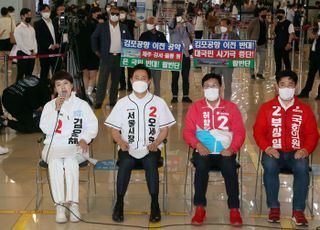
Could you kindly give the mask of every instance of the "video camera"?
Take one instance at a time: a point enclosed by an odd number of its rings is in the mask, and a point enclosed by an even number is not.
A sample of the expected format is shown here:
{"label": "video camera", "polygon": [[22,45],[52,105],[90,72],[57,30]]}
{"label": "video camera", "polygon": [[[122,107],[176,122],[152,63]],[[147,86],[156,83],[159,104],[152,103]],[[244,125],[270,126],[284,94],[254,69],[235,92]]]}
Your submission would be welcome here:
{"label": "video camera", "polygon": [[65,12],[60,15],[58,21],[59,19],[60,31],[63,32],[76,32],[78,31],[77,26],[79,22],[79,18],[74,14],[70,12],[67,13]]}

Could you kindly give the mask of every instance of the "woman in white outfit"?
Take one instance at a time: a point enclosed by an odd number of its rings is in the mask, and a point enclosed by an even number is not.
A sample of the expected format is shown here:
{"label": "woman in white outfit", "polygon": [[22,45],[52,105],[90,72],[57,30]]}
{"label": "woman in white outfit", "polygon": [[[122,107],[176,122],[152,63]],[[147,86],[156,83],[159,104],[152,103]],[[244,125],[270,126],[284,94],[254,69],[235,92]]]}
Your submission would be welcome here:
{"label": "woman in white outfit", "polygon": [[[78,222],[79,220],[76,216],[80,217],[79,206],[79,163],[86,161],[82,154],[87,154],[89,150],[88,144],[96,137],[98,130],[98,122],[96,117],[88,103],[76,97],[75,92],[72,92],[73,86],[73,79],[69,73],[61,71],[62,72],[56,72],[52,78],[53,85],[58,95],[59,96],[46,104],[43,110],[40,122],[40,128],[46,136],[44,142],[45,146],[42,152],[42,159],[48,163],[49,174],[52,194],[56,207],[56,223],[63,223],[67,222],[65,207],[61,205],[69,205],[71,222]],[[64,187],[64,176],[66,181],[66,198]]]}

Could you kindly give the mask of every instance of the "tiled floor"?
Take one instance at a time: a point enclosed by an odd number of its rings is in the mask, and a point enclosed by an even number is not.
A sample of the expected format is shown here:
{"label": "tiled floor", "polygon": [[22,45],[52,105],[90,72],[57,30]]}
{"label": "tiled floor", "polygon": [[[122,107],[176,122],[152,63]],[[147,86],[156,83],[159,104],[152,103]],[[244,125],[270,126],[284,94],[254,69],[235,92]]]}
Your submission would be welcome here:
{"label": "tiled floor", "polygon": [[[190,201],[186,202],[183,195],[186,161],[188,148],[182,139],[181,132],[184,125],[183,121],[188,105],[181,102],[170,107],[177,121],[176,125],[172,127],[169,134],[167,148],[169,176],[168,174],[169,193],[167,201],[167,208],[159,225],[152,225],[148,223],[149,198],[145,184],[130,184],[125,201],[125,223],[118,225],[113,223],[111,219],[113,196],[113,174],[110,170],[96,171],[96,182],[97,190],[96,194],[90,194],[90,212],[86,211],[87,203],[87,187],[82,183],[80,187],[81,205],[82,216],[85,221],[105,223],[107,225],[80,222],[76,224],[56,224],[54,220],[54,208],[50,196],[47,185],[44,186],[44,196],[39,211],[35,211],[35,204],[36,186],[35,182],[37,161],[39,157],[37,145],[37,139],[41,134],[20,134],[8,128],[1,130],[0,144],[9,147],[10,152],[0,157],[0,217],[1,229],[102,229],[108,227],[108,229],[135,229],[153,227],[171,229],[198,229],[190,225],[191,214],[187,211],[190,207]],[[273,75],[269,72],[272,68],[269,64],[272,59],[268,59],[265,76],[267,80],[251,80],[248,70],[236,69],[234,74],[233,89],[233,101],[238,104],[243,116],[247,131],[247,137],[242,149],[241,163],[243,170],[243,185],[242,213],[244,220],[244,229],[295,228],[290,220],[292,191],[291,186],[291,177],[283,177],[285,187],[280,192],[282,212],[282,219],[280,224],[269,224],[266,220],[267,211],[264,198],[262,202],[262,214],[258,212],[260,201],[254,199],[257,159],[257,150],[252,135],[252,127],[257,110],[260,104],[274,96],[274,82]],[[229,221],[225,190],[223,185],[215,184],[209,187],[207,195],[208,201],[206,225],[202,226],[201,229],[234,229],[228,225]],[[99,120],[99,133],[93,145],[94,155],[98,160],[113,159],[113,145],[109,130],[103,125],[103,121],[110,112],[110,108],[105,107],[95,112]],[[191,98],[195,100],[202,97],[200,81],[207,68],[192,70],[190,77]],[[310,229],[320,226],[319,187],[319,173],[316,169],[314,203],[315,217],[311,219],[310,213],[306,211],[310,221]],[[163,72],[161,81],[163,98],[169,103],[171,99],[170,86],[172,75],[168,72]],[[319,103],[311,98],[305,101],[312,106],[315,116],[319,119]],[[319,168],[319,147],[313,157],[315,167]],[[14,82],[15,66],[9,78],[9,82]],[[134,177],[143,177],[142,173],[135,173]],[[188,184],[187,197],[191,196]],[[125,96],[125,92],[120,92],[119,97]],[[4,77],[2,72],[0,76],[2,81]],[[1,81],[1,91],[4,85]],[[305,81],[306,72],[303,73]],[[320,83],[317,79],[316,85]],[[162,192],[160,198],[162,203]],[[305,68],[307,63],[303,63]]]}

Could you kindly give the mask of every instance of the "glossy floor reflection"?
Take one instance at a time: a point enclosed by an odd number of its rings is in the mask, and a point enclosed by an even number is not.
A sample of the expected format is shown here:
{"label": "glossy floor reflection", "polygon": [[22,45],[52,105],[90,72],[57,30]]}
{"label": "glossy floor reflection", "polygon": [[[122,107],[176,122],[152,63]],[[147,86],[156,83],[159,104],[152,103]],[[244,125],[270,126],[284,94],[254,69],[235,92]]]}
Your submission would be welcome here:
{"label": "glossy floor reflection", "polygon": [[[102,229],[107,226],[80,222],[76,224],[56,224],[54,220],[54,209],[49,193],[48,186],[44,186],[44,196],[39,211],[35,211],[35,202],[36,186],[35,182],[36,170],[39,154],[36,141],[40,134],[21,134],[7,128],[1,131],[0,144],[10,148],[9,154],[0,156],[0,215],[1,229]],[[247,137],[242,149],[241,163],[243,170],[243,189],[242,212],[244,223],[244,229],[291,228],[296,227],[290,222],[292,195],[292,177],[288,176],[282,177],[284,187],[280,191],[280,196],[282,212],[282,219],[280,224],[270,224],[266,222],[267,212],[265,201],[265,195],[263,195],[261,215],[258,211],[260,201],[254,199],[258,151],[252,136],[252,126],[255,120],[255,116],[260,104],[274,96],[274,83],[272,62],[272,56],[267,62],[265,76],[267,80],[251,80],[248,69],[235,69],[234,75],[232,100],[240,107],[247,130]],[[111,223],[108,229],[138,229],[138,226],[149,227],[159,227],[159,225],[151,225],[148,221],[148,213],[150,206],[150,200],[145,184],[130,184],[125,200],[125,223],[116,226],[111,219],[113,200],[113,174],[111,170],[96,171],[96,194],[90,194],[90,212],[87,211],[87,186],[80,184],[80,207],[83,219],[90,222]],[[184,200],[184,182],[188,148],[183,141],[181,132],[184,125],[183,120],[189,104],[178,103],[169,106],[177,121],[170,131],[167,147],[169,174],[168,180],[169,186],[169,193],[166,212],[162,217],[161,226],[167,226],[167,229],[198,229],[190,225],[191,216],[189,212],[190,200]],[[233,229],[229,224],[229,216],[224,185],[214,184],[209,187],[207,195],[208,201],[206,225],[202,226],[201,229]],[[103,105],[103,109],[96,110],[96,114],[99,119],[99,133],[93,145],[94,157],[100,160],[113,159],[113,145],[109,131],[103,124],[106,117],[110,112],[110,108]],[[315,180],[314,206],[315,216],[311,220],[310,213],[306,210],[311,230],[320,225],[319,189],[319,147],[314,154],[313,160],[316,175]],[[202,97],[201,84],[202,76],[206,73],[207,68],[192,70],[190,77],[190,96],[194,101]],[[171,99],[170,87],[171,83],[171,73],[163,72],[161,81],[163,98],[169,103]],[[319,122],[319,103],[311,98],[306,101],[311,106]],[[15,66],[9,77],[9,82],[14,82]],[[133,173],[133,177],[144,177],[143,173]],[[187,197],[190,196],[190,184],[188,184]],[[125,96],[126,92],[121,91],[119,97]],[[160,204],[163,198],[160,191]],[[130,228],[125,225],[135,225]],[[1,80],[5,76],[1,73]],[[305,79],[306,74],[304,70],[303,74]],[[3,88],[3,81],[0,85]],[[187,181],[190,183],[190,176]],[[315,84],[319,84],[318,79]],[[221,175],[211,175],[216,177]]]}

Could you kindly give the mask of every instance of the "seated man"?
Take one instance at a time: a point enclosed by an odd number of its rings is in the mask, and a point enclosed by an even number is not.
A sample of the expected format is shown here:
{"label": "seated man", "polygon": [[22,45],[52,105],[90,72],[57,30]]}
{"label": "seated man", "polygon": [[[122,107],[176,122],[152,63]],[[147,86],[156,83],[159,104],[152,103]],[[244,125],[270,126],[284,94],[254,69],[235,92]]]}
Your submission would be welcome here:
{"label": "seated man", "polygon": [[262,164],[264,168],[264,183],[266,191],[267,201],[267,206],[270,208],[268,221],[273,223],[280,222],[280,204],[278,199],[279,187],[279,173],[281,168],[290,169],[293,173],[294,178],[293,185],[293,206],[292,219],[296,225],[307,225],[308,222],[304,215],[309,182],[309,166],[308,157],[314,150],[317,144],[319,137],[315,117],[310,107],[302,102],[296,97],[294,97],[298,79],[296,73],[289,71],[281,71],[276,74],[276,89],[279,95],[262,105],[257,115],[256,121],[253,127],[253,133],[256,143],[263,152],[262,159]]}
{"label": "seated man", "polygon": [[228,206],[230,209],[230,223],[233,225],[242,225],[242,219],[239,210],[239,189],[237,169],[236,156],[244,141],[245,137],[245,130],[240,111],[234,103],[222,99],[221,94],[223,91],[221,76],[213,73],[204,76],[202,80],[202,85],[204,93],[204,98],[194,103],[190,106],[185,118],[185,126],[183,130],[183,137],[187,144],[194,148],[193,157],[193,163],[196,169],[195,174],[194,189],[195,187],[194,202],[196,208],[194,217],[192,219],[192,224],[199,225],[203,223],[206,213],[204,208],[207,204],[206,197],[210,167],[220,167],[223,178],[224,177],[228,199]]}
{"label": "seated man", "polygon": [[133,68],[132,72],[131,81],[133,89],[133,93],[125,97],[118,101],[105,122],[106,125],[112,128],[112,136],[114,140],[119,146],[118,159],[120,160],[117,178],[117,201],[115,205],[112,218],[115,222],[123,222],[123,200],[129,183],[132,170],[137,163],[141,163],[146,171],[146,178],[149,191],[151,198],[151,207],[150,222],[157,222],[161,220],[160,208],[158,203],[159,183],[159,175],[157,166],[161,153],[160,149],[163,141],[168,135],[169,127],[175,123],[175,120],[164,100],[148,92],[148,88],[151,82],[151,77],[150,70],[141,63]]}
{"label": "seated man", "polygon": [[10,86],[3,91],[2,101],[4,108],[16,119],[12,120],[7,120],[3,121],[4,125],[16,130],[20,132],[29,133],[36,132],[40,132],[39,124],[40,120],[41,112],[43,107],[51,98],[51,88],[46,82],[40,81],[38,77],[34,76],[28,76],[23,79],[18,80],[16,83]]}

